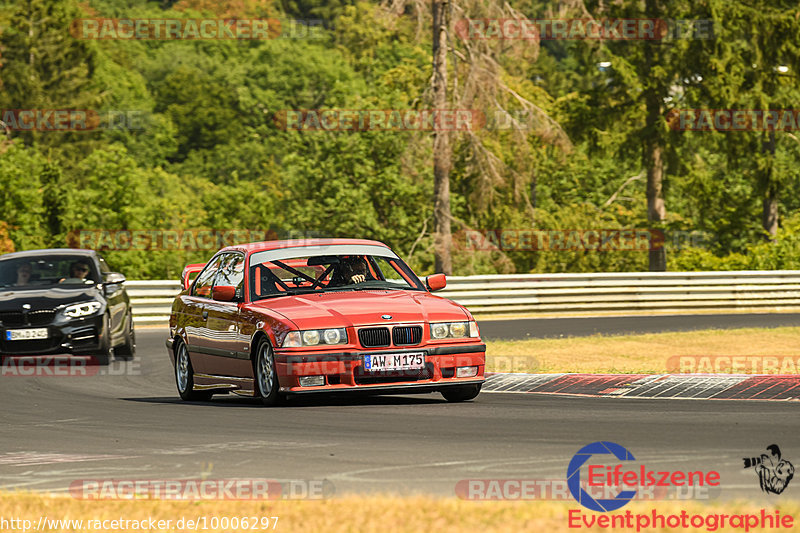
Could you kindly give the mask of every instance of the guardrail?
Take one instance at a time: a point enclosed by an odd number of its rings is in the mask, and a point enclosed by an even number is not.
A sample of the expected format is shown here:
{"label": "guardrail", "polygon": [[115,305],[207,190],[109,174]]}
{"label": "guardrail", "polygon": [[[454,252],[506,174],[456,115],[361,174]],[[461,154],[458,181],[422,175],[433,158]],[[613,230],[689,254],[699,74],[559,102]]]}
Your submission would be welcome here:
{"label": "guardrail", "polygon": [[[593,313],[598,314],[617,313],[621,314],[753,310],[779,310],[800,311],[800,270],[780,271],[665,272],[493,275],[461,277],[449,277],[447,287],[436,293],[464,305],[477,315]],[[136,324],[167,324],[172,300],[180,291],[179,281],[128,281],[126,285],[132,300]]]}

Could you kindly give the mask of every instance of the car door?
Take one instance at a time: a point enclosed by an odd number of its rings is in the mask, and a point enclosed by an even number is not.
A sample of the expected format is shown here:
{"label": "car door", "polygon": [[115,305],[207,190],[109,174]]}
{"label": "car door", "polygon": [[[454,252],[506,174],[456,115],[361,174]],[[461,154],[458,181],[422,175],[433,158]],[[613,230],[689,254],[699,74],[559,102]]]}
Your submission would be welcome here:
{"label": "car door", "polygon": [[251,373],[250,355],[248,351],[249,345],[249,336],[243,335],[240,320],[240,305],[244,298],[244,273],[245,255],[238,252],[230,252],[223,258],[214,282],[214,287],[223,286],[232,286],[236,288],[234,301],[220,301],[211,299],[205,306],[208,314],[206,323],[207,335],[204,344],[206,355],[201,367],[206,374],[221,376],[236,376],[243,377]]}
{"label": "car door", "polygon": [[103,284],[103,291],[108,308],[111,321],[112,339],[116,343],[124,333],[126,313],[128,303],[128,299],[122,283],[106,283],[107,274],[112,272],[104,259],[98,255],[97,257],[100,273],[100,278]]}
{"label": "car door", "polygon": [[207,313],[205,306],[210,300],[213,283],[223,257],[222,254],[214,257],[198,275],[194,282],[188,295],[182,297],[183,304],[182,309],[183,316],[178,319],[178,327],[182,327],[186,340],[187,348],[196,371],[195,361],[202,356],[202,348],[207,336],[206,325]]}

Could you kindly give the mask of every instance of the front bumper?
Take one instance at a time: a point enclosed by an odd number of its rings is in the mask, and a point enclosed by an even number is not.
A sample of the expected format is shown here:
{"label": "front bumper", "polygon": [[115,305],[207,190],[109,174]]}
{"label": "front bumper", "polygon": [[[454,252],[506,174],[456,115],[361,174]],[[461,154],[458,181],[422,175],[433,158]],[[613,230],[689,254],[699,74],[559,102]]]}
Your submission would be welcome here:
{"label": "front bumper", "polygon": [[[12,327],[0,326],[0,355],[7,356],[16,356],[63,354],[88,354],[99,351],[106,345],[105,336],[109,334],[105,329],[104,315],[100,315],[41,325],[14,326]],[[49,336],[45,339],[23,340],[7,340],[7,330],[47,328]]]}
{"label": "front bumper", "polygon": [[[275,350],[276,367],[282,392],[294,394],[341,391],[404,392],[417,392],[438,391],[451,386],[483,384],[485,365],[485,344],[463,344],[456,345],[414,347],[390,350],[363,350],[348,352],[329,352],[299,353],[295,351]],[[425,361],[424,368],[411,370],[380,371],[376,372],[365,370],[364,359],[367,355],[407,354],[423,352]],[[300,386],[300,377],[324,376],[325,384],[317,386]],[[456,377],[459,367],[477,367],[476,374],[468,377]]]}

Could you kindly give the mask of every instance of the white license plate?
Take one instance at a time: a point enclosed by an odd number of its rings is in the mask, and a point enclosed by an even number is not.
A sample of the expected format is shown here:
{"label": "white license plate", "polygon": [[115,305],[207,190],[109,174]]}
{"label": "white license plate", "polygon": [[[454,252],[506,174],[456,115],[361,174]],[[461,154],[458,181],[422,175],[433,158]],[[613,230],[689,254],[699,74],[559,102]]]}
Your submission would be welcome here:
{"label": "white license plate", "polygon": [[364,368],[368,371],[414,370],[425,368],[425,357],[424,353],[404,353],[402,354],[369,354],[364,356]]}
{"label": "white license plate", "polygon": [[33,328],[29,329],[6,330],[6,340],[12,341],[16,340],[47,339],[49,335],[47,328]]}

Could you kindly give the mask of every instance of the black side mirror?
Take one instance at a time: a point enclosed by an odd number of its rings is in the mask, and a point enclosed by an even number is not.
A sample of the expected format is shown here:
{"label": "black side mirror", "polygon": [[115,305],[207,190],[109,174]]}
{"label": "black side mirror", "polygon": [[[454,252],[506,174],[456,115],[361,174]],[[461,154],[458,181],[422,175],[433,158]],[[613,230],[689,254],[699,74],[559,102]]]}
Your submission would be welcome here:
{"label": "black side mirror", "polygon": [[104,273],[104,283],[108,285],[109,284],[121,284],[125,282],[127,278],[123,274],[115,272]]}

